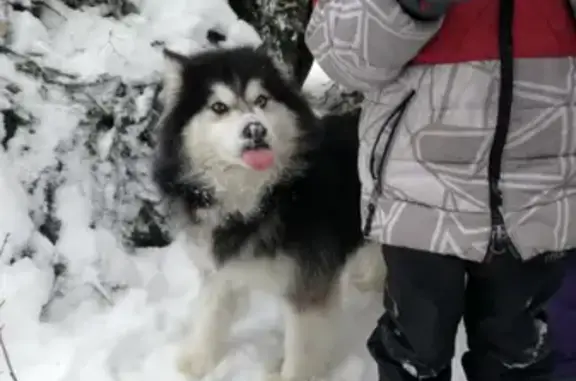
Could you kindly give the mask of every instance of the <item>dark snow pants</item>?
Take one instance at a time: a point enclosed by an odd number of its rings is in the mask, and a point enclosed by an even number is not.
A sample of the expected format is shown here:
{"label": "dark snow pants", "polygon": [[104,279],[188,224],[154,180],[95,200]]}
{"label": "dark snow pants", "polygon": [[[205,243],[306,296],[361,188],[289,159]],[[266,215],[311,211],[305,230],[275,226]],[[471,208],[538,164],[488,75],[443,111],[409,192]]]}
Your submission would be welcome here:
{"label": "dark snow pants", "polygon": [[388,269],[384,303],[386,310],[368,341],[368,348],[379,367],[380,381],[413,381],[418,380],[451,381],[451,364],[455,349],[455,338],[460,321],[463,316],[468,339],[468,352],[463,356],[462,364],[469,381],[550,381],[552,365],[544,306],[558,288],[562,280],[562,260],[543,255],[524,263],[507,253],[496,255],[484,263],[472,263],[453,257],[404,248],[384,246],[383,253]]}

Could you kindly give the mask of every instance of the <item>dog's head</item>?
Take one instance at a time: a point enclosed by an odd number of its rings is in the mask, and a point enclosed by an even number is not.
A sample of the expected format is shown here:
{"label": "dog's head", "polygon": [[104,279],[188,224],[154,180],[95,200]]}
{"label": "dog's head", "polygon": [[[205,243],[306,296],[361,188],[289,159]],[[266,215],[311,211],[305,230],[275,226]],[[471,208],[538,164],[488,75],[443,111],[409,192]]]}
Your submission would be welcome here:
{"label": "dog's head", "polygon": [[166,70],[163,90],[165,109],[161,124],[160,141],[161,160],[180,165],[181,176],[205,174],[212,180],[220,181],[243,174],[251,178],[272,178],[295,165],[294,161],[302,147],[302,138],[314,125],[315,119],[311,110],[297,89],[285,80],[269,58],[263,53],[252,48],[236,48],[205,51],[189,58],[170,52],[165,53],[168,65]]}

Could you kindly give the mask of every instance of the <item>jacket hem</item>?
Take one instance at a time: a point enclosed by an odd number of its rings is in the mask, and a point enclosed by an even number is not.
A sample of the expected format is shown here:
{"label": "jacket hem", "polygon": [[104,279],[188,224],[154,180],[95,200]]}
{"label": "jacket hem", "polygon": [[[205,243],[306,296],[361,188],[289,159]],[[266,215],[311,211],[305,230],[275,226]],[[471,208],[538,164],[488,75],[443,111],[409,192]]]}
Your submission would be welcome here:
{"label": "jacket hem", "polygon": [[[441,255],[451,255],[468,261],[481,262],[485,260],[489,250],[491,227],[490,210],[483,213],[474,212],[450,211],[402,200],[380,198],[376,204],[371,231],[367,238],[381,244],[425,251]],[[576,242],[567,242],[558,249],[554,249],[554,240],[539,223],[533,223],[514,229],[510,229],[510,223],[506,223],[507,227],[511,231],[510,238],[521,260],[527,261],[541,255],[550,255],[556,253],[563,253],[576,246]],[[362,221],[366,218],[370,195],[365,189],[362,200]],[[500,255],[511,255],[509,252]]]}

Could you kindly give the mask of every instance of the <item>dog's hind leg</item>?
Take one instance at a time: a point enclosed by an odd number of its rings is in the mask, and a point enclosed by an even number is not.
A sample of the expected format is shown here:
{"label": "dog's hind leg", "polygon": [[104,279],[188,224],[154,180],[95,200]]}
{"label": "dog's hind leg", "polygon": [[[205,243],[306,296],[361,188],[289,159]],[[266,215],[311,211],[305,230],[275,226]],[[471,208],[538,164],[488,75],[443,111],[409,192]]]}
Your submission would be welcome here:
{"label": "dog's hind leg", "polygon": [[342,277],[345,286],[355,288],[362,292],[383,292],[385,284],[387,270],[384,259],[382,254],[380,245],[368,241],[364,246],[360,247],[349,259],[344,269]]}
{"label": "dog's hind leg", "polygon": [[311,290],[303,290],[286,304],[285,325],[284,360],[281,368],[280,375],[271,376],[283,381],[307,381],[316,380],[327,375],[333,363],[334,356],[337,345],[341,310],[339,291],[339,285],[331,285],[326,295],[310,295],[315,292]]}
{"label": "dog's hind leg", "polygon": [[185,341],[178,358],[178,368],[184,374],[196,377],[202,377],[211,371],[217,366],[223,355],[224,344],[229,335],[234,318],[241,290],[235,289],[221,271],[216,271],[207,278],[197,299],[196,315],[191,334]]}

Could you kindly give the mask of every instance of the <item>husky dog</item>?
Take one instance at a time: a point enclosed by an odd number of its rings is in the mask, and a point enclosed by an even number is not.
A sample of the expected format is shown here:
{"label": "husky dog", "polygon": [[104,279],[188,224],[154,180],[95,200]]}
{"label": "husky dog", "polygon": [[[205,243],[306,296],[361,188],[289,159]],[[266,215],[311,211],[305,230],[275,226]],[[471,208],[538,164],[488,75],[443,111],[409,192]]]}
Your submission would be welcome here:
{"label": "husky dog", "polygon": [[154,164],[154,178],[160,189],[186,223],[185,234],[196,244],[205,246],[209,255],[201,266],[207,271],[199,296],[198,315],[189,339],[185,343],[179,363],[180,371],[198,378],[212,370],[221,358],[240,295],[249,289],[260,289],[278,296],[285,302],[285,338],[283,363],[270,375],[271,379],[291,381],[316,379],[329,372],[337,336],[342,285],[349,282],[363,288],[380,288],[386,271],[379,250],[365,244],[360,226],[360,184],[357,172],[357,115],[316,117],[297,87],[284,78],[265,54],[249,47],[205,51],[188,58],[169,51],[164,54],[168,63],[163,90],[165,108],[160,122],[158,154]]}

